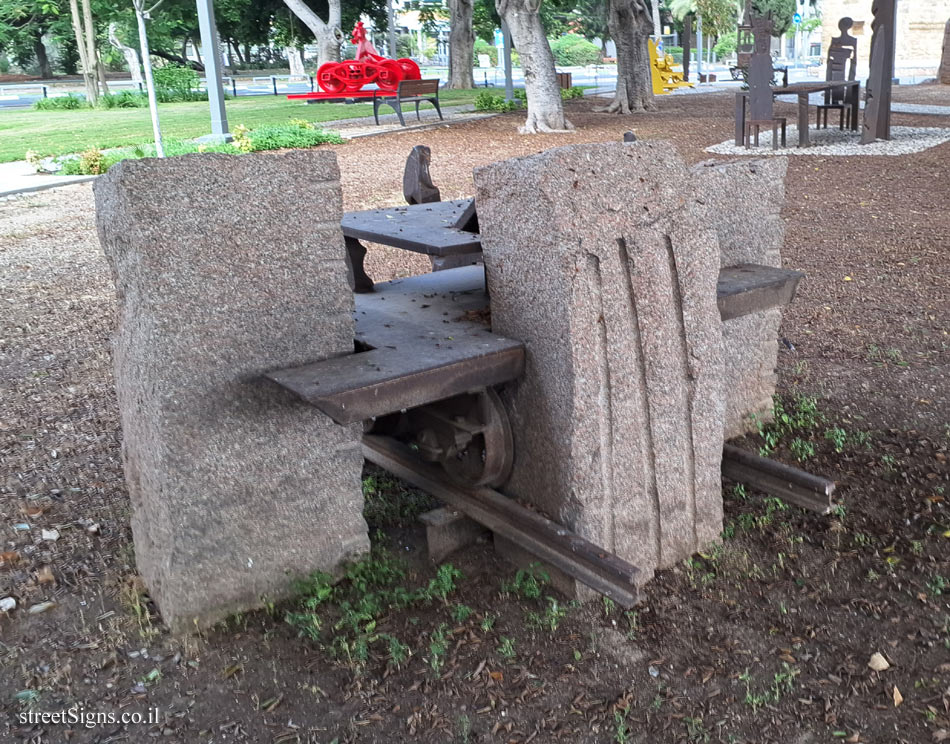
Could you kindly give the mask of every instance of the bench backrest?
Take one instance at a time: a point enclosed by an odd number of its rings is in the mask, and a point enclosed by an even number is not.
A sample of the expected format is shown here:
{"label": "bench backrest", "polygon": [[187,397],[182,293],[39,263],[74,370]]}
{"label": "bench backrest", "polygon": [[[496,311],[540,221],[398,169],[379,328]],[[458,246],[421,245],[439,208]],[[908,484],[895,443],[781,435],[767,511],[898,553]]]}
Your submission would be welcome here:
{"label": "bench backrest", "polygon": [[398,97],[429,95],[438,95],[440,80],[437,78],[433,79],[401,80],[398,87]]}

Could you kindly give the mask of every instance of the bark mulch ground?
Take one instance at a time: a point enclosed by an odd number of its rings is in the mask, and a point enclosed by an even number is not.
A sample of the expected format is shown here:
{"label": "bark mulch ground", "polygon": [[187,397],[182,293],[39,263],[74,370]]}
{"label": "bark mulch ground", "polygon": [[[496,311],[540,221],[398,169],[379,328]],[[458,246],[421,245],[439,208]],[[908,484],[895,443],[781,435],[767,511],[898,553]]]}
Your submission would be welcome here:
{"label": "bark mulch ground", "polygon": [[[790,158],[787,185],[785,264],[808,275],[782,326],[779,399],[790,423],[744,443],[751,448],[775,445],[775,456],[838,479],[842,506],[829,518],[816,517],[725,483],[726,522],[722,543],[652,581],[644,605],[627,614],[605,602],[576,607],[496,558],[487,544],[448,559],[461,575],[427,566],[414,517],[429,501],[372,469],[366,472],[367,516],[380,549],[365,569],[363,588],[346,581],[321,613],[323,627],[285,621],[290,605],[240,616],[197,638],[173,639],[164,632],[135,573],[108,349],[114,310],[111,280],[94,235],[92,191],[87,184],[0,203],[0,362],[2,393],[0,408],[0,599],[14,597],[19,607],[0,619],[0,741],[16,742],[106,742],[158,738],[172,742],[783,742],[939,742],[950,738],[950,522],[948,514],[950,283],[946,266],[950,235],[950,143],[909,157]],[[575,134],[522,137],[515,114],[445,128],[359,140],[338,148],[347,210],[399,204],[404,157],[419,142],[432,147],[432,175],[446,199],[471,195],[474,166],[572,142],[616,140],[629,128],[643,138],[670,138],[690,162],[708,159],[702,148],[731,136],[731,95],[691,95],[660,99],[658,113],[621,117],[593,113],[590,100],[569,105]],[[22,722],[27,713],[73,707],[84,714],[158,711],[158,722],[54,725]],[[427,269],[417,256],[376,248],[367,265],[378,280]],[[900,89],[900,100],[942,104],[946,88],[931,88]],[[895,115],[895,124],[950,126],[948,118]],[[356,619],[356,608],[377,620]]]}

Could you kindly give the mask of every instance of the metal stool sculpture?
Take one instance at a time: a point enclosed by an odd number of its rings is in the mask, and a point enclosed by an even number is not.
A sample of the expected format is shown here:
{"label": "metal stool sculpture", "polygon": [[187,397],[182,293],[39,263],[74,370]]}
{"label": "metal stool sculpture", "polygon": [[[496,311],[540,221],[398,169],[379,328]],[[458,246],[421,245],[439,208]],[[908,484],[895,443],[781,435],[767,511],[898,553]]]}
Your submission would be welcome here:
{"label": "metal stool sculpture", "polygon": [[775,117],[773,110],[774,106],[772,90],[773,67],[769,49],[773,24],[770,16],[751,16],[751,24],[755,40],[755,50],[750,59],[748,72],[749,94],[749,118],[745,121],[744,142],[746,149],[751,146],[752,134],[754,130],[755,145],[758,146],[760,129],[764,126],[770,126],[773,132],[772,147],[777,150],[779,141],[778,132],[781,127],[781,146],[786,147],[786,119],[782,117]]}

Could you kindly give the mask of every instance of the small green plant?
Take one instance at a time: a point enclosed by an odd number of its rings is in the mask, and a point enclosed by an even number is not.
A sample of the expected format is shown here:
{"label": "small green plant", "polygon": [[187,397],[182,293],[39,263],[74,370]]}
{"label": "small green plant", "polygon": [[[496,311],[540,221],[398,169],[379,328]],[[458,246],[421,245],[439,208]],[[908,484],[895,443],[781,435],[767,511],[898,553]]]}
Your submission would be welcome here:
{"label": "small green plant", "polygon": [[511,662],[516,657],[515,644],[514,640],[511,638],[503,635],[499,640],[499,646],[497,647],[497,651],[506,661]]}
{"label": "small green plant", "polygon": [[544,610],[540,612],[528,611],[525,614],[526,621],[530,626],[547,631],[553,635],[568,612],[567,608],[563,605],[554,597],[548,595],[547,600],[547,605]]}
{"label": "small green plant", "polygon": [[448,648],[447,633],[448,628],[443,622],[430,634],[429,653],[429,666],[435,676],[439,676],[444,665],[445,661],[445,656]]}
{"label": "small green plant", "polygon": [[618,744],[626,744],[630,739],[630,730],[626,720],[629,713],[629,706],[622,707],[618,706],[614,708],[615,733],[614,740]]}
{"label": "small green plant", "polygon": [[472,725],[470,717],[466,714],[461,714],[458,719],[457,724],[457,733],[456,740],[461,744],[468,744],[471,740]]}
{"label": "small green plant", "polygon": [[397,668],[401,668],[408,659],[410,655],[410,650],[409,646],[401,642],[397,637],[386,634],[379,637],[387,642],[389,661]]}
{"label": "small green plant", "polygon": [[704,725],[702,717],[684,717],[683,722],[686,729],[688,739],[692,742],[709,742],[711,736]]}
{"label": "small green plant", "polygon": [[943,595],[950,587],[950,582],[943,576],[935,574],[927,581],[926,586],[931,595],[935,597]]}
{"label": "small green plant", "polygon": [[736,483],[733,487],[732,492],[735,497],[741,500],[747,500],[748,497],[746,485],[741,483]]}
{"label": "small green plant", "polygon": [[472,608],[462,604],[456,604],[452,610],[452,618],[457,623],[464,623],[474,612]]}
{"label": "small green plant", "polygon": [[635,610],[627,610],[624,614],[628,627],[627,638],[631,640],[635,637],[640,628],[639,621],[639,613]]}
{"label": "small green plant", "polygon": [[744,682],[746,687],[746,694],[744,702],[752,707],[754,713],[761,707],[779,702],[783,696],[794,691],[795,685],[794,681],[800,671],[792,667],[787,663],[783,663],[783,669],[774,675],[772,682],[768,688],[760,692],[754,692],[752,688],[752,678],[748,670],[739,675],[739,680]]}
{"label": "small green plant", "polygon": [[880,457],[880,462],[884,467],[886,472],[896,472],[898,461],[894,455],[889,454],[885,454]]}
{"label": "small green plant", "polygon": [[479,624],[479,626],[482,631],[487,633],[493,629],[497,616],[491,613],[487,613],[482,619]]}
{"label": "small green plant", "polygon": [[512,581],[504,581],[501,588],[503,593],[516,595],[522,599],[540,599],[545,585],[550,584],[550,577],[540,564],[532,563],[525,569],[519,569]]}
{"label": "small green plant", "polygon": [[616,606],[615,602],[607,596],[602,597],[604,617],[608,619],[614,610],[615,610]]}
{"label": "small green plant", "polygon": [[560,93],[562,100],[570,100],[584,97],[583,89],[577,86],[573,86],[569,88],[561,88]]}
{"label": "small green plant", "polygon": [[832,443],[836,453],[842,453],[848,440],[848,435],[846,430],[840,427],[833,427],[825,431],[825,439]]}
{"label": "small green plant", "polygon": [[799,437],[795,437],[790,443],[789,448],[796,457],[799,462],[804,462],[815,455],[815,447],[811,442],[804,440]]}
{"label": "small green plant", "polygon": [[439,566],[435,577],[430,580],[426,588],[419,591],[419,598],[429,602],[434,598],[439,598],[443,603],[447,603],[447,596],[456,590],[456,581],[463,577],[462,572],[451,565],[447,563]]}

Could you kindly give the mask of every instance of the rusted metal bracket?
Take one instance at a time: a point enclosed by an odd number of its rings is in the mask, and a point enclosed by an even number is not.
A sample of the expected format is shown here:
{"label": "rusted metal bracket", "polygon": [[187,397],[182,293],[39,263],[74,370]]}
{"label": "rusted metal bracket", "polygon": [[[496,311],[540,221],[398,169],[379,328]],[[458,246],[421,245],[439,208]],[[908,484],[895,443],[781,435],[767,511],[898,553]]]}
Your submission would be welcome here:
{"label": "rusted metal bracket", "polygon": [[640,600],[638,588],[638,569],[615,555],[605,551],[564,527],[526,508],[503,494],[488,488],[467,488],[453,483],[439,467],[423,461],[407,446],[389,437],[368,434],[363,436],[363,452],[366,459],[455,508],[494,532],[515,542],[522,548],[626,608],[634,607]]}
{"label": "rusted metal bracket", "polygon": [[833,507],[832,495],[836,487],[834,481],[773,460],[756,455],[732,445],[726,444],[723,449],[722,473],[725,477],[781,498],[797,506],[814,511],[820,514],[828,514]]}

